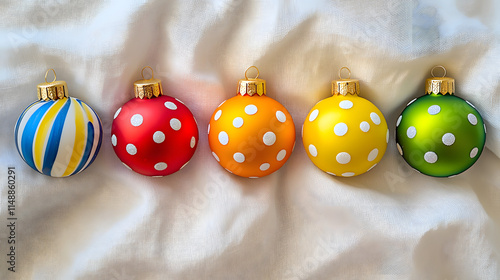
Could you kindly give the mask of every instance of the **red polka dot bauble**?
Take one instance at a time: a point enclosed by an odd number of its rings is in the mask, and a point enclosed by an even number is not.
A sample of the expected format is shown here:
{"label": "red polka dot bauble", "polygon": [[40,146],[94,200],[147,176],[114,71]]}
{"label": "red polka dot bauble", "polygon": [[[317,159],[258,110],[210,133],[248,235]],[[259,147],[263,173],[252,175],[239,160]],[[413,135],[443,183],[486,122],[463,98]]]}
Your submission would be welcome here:
{"label": "red polka dot bauble", "polygon": [[238,94],[222,103],[215,111],[211,117],[208,129],[208,138],[213,157],[228,171],[239,176],[251,178],[259,178],[270,174],[281,168],[291,155],[295,142],[295,127],[291,116],[284,106],[275,100],[265,95],[265,81],[257,78],[251,79],[247,78],[245,73],[245,79],[239,81]]}
{"label": "red polka dot bauble", "polygon": [[111,141],[116,154],[125,166],[140,174],[148,176],[165,176],[178,171],[186,165],[194,154],[198,141],[198,132],[196,120],[191,112],[180,100],[162,94],[161,81],[154,78],[140,80],[134,83],[135,94],[136,98],[130,100],[117,110],[114,116],[111,133]]}

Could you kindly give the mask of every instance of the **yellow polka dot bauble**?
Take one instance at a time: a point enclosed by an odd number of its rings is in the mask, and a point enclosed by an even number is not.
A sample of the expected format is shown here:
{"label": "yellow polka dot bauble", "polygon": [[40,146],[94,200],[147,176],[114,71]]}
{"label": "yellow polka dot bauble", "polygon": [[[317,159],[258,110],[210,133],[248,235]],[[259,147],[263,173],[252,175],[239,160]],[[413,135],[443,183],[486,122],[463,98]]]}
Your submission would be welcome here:
{"label": "yellow polka dot bauble", "polygon": [[295,127],[291,116],[283,105],[271,98],[265,95],[265,81],[257,78],[253,79],[247,78],[245,72],[245,79],[239,81],[238,94],[220,104],[211,117],[208,129],[208,138],[213,157],[228,171],[236,175],[249,178],[259,178],[270,174],[282,167],[291,154],[295,143]]}
{"label": "yellow polka dot bauble", "polygon": [[311,109],[304,122],[302,134],[304,146],[309,157],[316,166],[327,173],[335,176],[350,177],[362,174],[372,169],[382,158],[386,150],[389,137],[389,133],[386,121],[382,113],[373,103],[359,96],[359,81],[354,79],[341,79],[332,82],[332,92],[333,96],[320,101]]}

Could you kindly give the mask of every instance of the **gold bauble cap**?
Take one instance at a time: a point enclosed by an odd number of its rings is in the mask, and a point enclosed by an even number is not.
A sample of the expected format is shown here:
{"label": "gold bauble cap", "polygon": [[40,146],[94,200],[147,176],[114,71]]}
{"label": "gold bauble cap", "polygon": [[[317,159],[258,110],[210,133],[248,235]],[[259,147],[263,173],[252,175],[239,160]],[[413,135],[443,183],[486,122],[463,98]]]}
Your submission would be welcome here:
{"label": "gold bauble cap", "polygon": [[[45,76],[45,82],[37,85],[37,95],[39,100],[43,100],[45,101],[62,99],[68,97],[67,89],[67,85],[65,81],[56,81],[56,74],[54,69],[47,69]],[[52,70],[54,74],[54,80],[51,82],[47,82],[47,76],[50,70]]]}
{"label": "gold bauble cap", "polygon": [[[455,91],[455,79],[449,77],[445,77],[446,75],[446,70],[444,66],[438,65],[439,66],[434,66],[431,70],[431,72],[432,78],[428,78],[426,81],[426,94],[436,94],[447,95],[445,94],[453,95]],[[442,77],[435,77],[434,72],[435,68],[442,68],[444,72]]]}
{"label": "gold bauble cap", "polygon": [[[355,79],[350,79],[351,73],[350,69],[347,67],[342,67],[339,71],[339,80],[336,80],[332,81],[332,95],[340,95],[338,94],[345,96],[348,94],[355,95],[359,95],[360,90],[359,89],[359,80]],[[345,68],[348,72],[348,78],[346,79],[342,78],[341,75],[341,71]]]}
{"label": "gold bauble cap", "polygon": [[[147,66],[142,69],[141,73],[142,79],[134,82],[134,89],[135,97],[142,99],[146,98],[149,99],[161,96],[163,93],[161,84],[161,80],[154,78],[154,70],[149,66]],[[144,79],[143,71],[147,68],[151,69],[152,77],[149,79]]]}
{"label": "gold bauble cap", "polygon": [[[265,80],[261,79],[258,78],[260,73],[259,72],[258,68],[255,66],[250,66],[245,72],[245,79],[243,79],[239,80],[237,90],[237,94],[244,96],[245,95],[253,96],[254,94],[258,94],[259,96],[266,95],[266,84]],[[251,68],[255,68],[257,70],[257,74],[255,78],[249,78],[247,77],[247,73]]]}

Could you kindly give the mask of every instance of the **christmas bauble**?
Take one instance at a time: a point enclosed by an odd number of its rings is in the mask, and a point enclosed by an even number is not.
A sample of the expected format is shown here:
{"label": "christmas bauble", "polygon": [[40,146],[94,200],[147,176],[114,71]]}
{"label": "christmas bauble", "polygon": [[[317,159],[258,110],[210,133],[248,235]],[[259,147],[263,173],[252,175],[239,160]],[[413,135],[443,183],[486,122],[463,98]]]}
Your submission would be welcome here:
{"label": "christmas bauble", "polygon": [[355,79],[341,79],[332,82],[332,92],[333,96],[320,101],[311,110],[307,116],[303,126],[302,134],[304,146],[309,157],[316,166],[329,174],[344,177],[350,177],[362,174],[373,168],[382,158],[386,150],[389,136],[386,120],[380,110],[372,103],[366,99],[359,96],[359,81]]}
{"label": "christmas bauble", "polygon": [[195,152],[198,142],[198,130],[196,121],[192,113],[180,100],[163,94],[160,80],[153,78],[145,80],[143,75],[143,79],[135,82],[134,87],[136,97],[126,103],[116,111],[112,125],[111,136],[111,141],[116,154],[125,166],[140,174],[148,176],[163,176],[171,174],[180,170],[187,164]]}
{"label": "christmas bauble", "polygon": [[56,76],[52,82],[47,82],[47,73],[54,69],[49,69],[45,76],[45,82],[37,86],[39,100],[33,103],[24,110],[17,122],[15,128],[15,139],[18,152],[26,163],[35,170],[43,174],[54,177],[66,177],[79,173],[88,167],[98,154],[102,140],[102,128],[100,120],[95,111],[84,102],[76,98],[68,97],[67,92],[67,84],[63,81],[56,81]]}
{"label": "christmas bauble", "polygon": [[426,86],[426,95],[412,100],[397,119],[396,140],[398,150],[408,164],[418,171],[424,174],[437,177],[447,177],[456,175],[466,170],[476,162],[484,148],[486,136],[486,127],[480,114],[470,102],[454,95],[454,79],[445,76],[427,79]]}
{"label": "christmas bauble", "polygon": [[270,174],[282,167],[291,154],[295,143],[295,127],[291,116],[283,105],[271,98],[266,96],[265,80],[256,78],[249,79],[245,71],[245,79],[239,81],[237,95],[225,101],[216,109],[211,118],[208,128],[208,134],[209,144],[213,155],[220,165],[230,172],[243,177],[254,178],[262,177]]}

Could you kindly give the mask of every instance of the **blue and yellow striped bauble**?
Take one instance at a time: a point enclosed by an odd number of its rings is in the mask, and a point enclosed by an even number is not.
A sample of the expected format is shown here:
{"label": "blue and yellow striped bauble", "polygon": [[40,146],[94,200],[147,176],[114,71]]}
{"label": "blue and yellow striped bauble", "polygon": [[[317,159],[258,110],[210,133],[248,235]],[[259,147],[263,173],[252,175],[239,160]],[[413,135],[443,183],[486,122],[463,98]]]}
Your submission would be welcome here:
{"label": "blue and yellow striped bauble", "polygon": [[38,95],[40,100],[33,103],[25,109],[19,118],[15,127],[15,140],[18,151],[25,162],[35,170],[43,174],[54,177],[67,177],[81,172],[91,164],[97,155],[102,141],[102,126],[99,118],[95,111],[85,103],[77,98],[67,97],[65,81],[50,82],[52,83],[43,83],[38,85]]}

